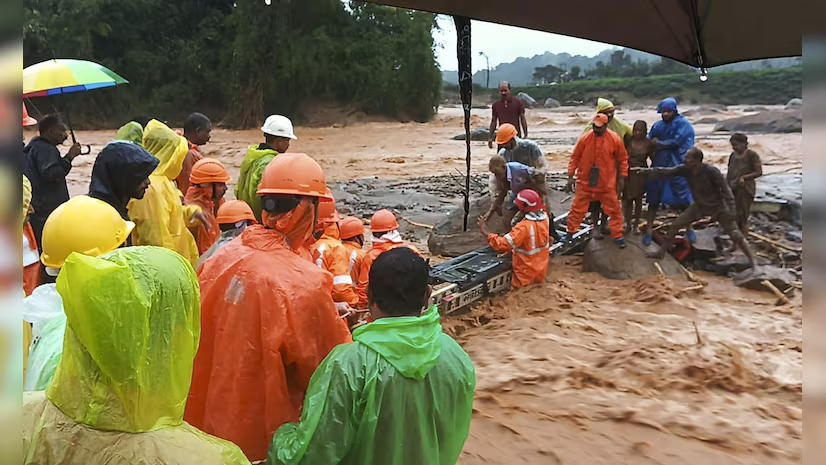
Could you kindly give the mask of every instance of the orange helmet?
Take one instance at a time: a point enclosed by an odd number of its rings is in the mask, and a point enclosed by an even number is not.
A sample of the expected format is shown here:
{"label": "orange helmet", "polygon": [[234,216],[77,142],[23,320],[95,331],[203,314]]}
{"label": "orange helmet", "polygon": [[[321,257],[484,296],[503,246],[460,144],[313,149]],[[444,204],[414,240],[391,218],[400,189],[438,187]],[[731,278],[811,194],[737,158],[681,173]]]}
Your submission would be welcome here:
{"label": "orange helmet", "polygon": [[327,193],[326,179],[323,171],[319,164],[305,153],[284,153],[277,156],[269,163],[265,169],[257,191],[257,195],[278,194],[286,194],[315,197],[331,199]]}
{"label": "orange helmet", "polygon": [[365,231],[364,225],[360,219],[353,217],[345,217],[340,223],[340,239],[343,240],[350,239],[360,235],[363,235]]}
{"label": "orange helmet", "polygon": [[22,124],[24,127],[37,125],[38,121],[34,118],[29,116],[27,109],[25,105],[25,102],[22,102],[23,106],[22,111]]}
{"label": "orange helmet", "polygon": [[398,229],[399,225],[397,220],[393,213],[385,209],[377,211],[373,216],[372,215],[370,228],[372,232],[386,232]]}
{"label": "orange helmet", "polygon": [[215,183],[227,183],[231,179],[223,164],[219,160],[211,158],[203,158],[195,163],[192,168],[190,176],[190,181],[192,184]]}
{"label": "orange helmet", "polygon": [[505,123],[500,125],[497,131],[496,136],[496,143],[499,145],[504,145],[511,141],[518,133],[516,129],[511,123]]}
{"label": "orange helmet", "polygon": [[249,220],[255,223],[256,219],[250,206],[245,202],[241,200],[230,200],[223,203],[219,208],[217,212],[216,219],[218,224],[233,224],[239,221],[245,220]]}
{"label": "orange helmet", "polygon": [[321,198],[318,207],[318,223],[328,223],[339,222],[341,218],[338,213],[336,207],[336,203],[329,188],[326,188],[326,194],[327,198]]}

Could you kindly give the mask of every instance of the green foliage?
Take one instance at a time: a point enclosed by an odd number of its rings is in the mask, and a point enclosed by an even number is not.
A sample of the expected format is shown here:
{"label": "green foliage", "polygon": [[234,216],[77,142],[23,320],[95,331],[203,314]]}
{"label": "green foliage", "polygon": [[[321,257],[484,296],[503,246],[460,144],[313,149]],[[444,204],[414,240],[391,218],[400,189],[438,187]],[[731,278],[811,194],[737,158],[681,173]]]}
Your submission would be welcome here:
{"label": "green foliage", "polygon": [[[595,64],[594,68],[586,71],[585,77],[596,78],[629,77],[642,77],[658,75],[685,74],[689,74],[693,72],[693,68],[673,60],[666,58],[662,58],[657,62],[652,63],[642,59],[633,62],[631,56],[623,50],[616,50],[610,56],[609,62],[599,61]],[[574,76],[574,80],[579,79]]]}
{"label": "green foliage", "polygon": [[43,112],[69,102],[76,126],[118,125],[139,113],[178,123],[191,111],[201,111],[230,126],[255,127],[269,114],[281,113],[300,121],[303,104],[327,102],[366,112],[423,121],[433,116],[440,95],[441,77],[435,62],[431,32],[436,15],[356,2],[343,3],[338,0],[273,0],[268,7],[262,0],[183,0],[172,2],[160,0],[28,0],[24,6],[24,52],[26,65],[56,57],[90,59],[109,67],[130,81],[130,85],[69,96],[63,99],[34,99],[33,104]]}
{"label": "green foliage", "polygon": [[749,104],[785,104],[789,99],[802,96],[802,67],[791,68],[722,72],[711,74],[707,82],[701,82],[696,73],[688,74],[675,74],[633,78],[620,78],[588,79],[554,85],[514,88],[514,94],[524,91],[540,102],[551,96],[564,104],[585,103],[595,102],[598,97],[610,98],[616,104],[631,103],[635,101],[655,101],[670,96],[677,98],[679,102],[692,103]]}
{"label": "green foliage", "polygon": [[558,82],[565,71],[562,69],[553,65],[547,65],[540,67],[536,67],[532,77],[534,83],[543,84]]}

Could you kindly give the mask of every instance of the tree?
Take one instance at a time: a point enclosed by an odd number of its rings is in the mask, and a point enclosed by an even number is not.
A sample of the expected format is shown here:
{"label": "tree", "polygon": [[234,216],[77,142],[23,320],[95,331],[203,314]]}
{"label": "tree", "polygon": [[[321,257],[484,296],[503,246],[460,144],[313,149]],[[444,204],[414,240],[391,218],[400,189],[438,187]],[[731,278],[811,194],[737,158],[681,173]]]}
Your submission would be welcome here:
{"label": "tree", "polygon": [[573,80],[577,80],[580,79],[581,69],[579,66],[572,66],[570,72],[571,76]]}
{"label": "tree", "polygon": [[540,84],[548,84],[559,81],[561,76],[565,72],[562,69],[553,65],[547,65],[542,67],[536,67],[533,76],[533,82]]}

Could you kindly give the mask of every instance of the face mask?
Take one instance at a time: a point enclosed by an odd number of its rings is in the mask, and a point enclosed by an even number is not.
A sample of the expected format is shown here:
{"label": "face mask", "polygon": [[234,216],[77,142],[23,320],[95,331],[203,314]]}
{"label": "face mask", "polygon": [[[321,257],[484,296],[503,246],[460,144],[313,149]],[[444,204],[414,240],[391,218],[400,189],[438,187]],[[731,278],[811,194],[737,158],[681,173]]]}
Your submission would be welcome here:
{"label": "face mask", "polygon": [[310,197],[304,197],[296,208],[286,213],[272,213],[264,211],[262,217],[263,223],[267,228],[272,229],[284,234],[291,249],[297,251],[307,248],[314,242],[313,237],[314,227],[316,223],[317,211],[317,200]]}

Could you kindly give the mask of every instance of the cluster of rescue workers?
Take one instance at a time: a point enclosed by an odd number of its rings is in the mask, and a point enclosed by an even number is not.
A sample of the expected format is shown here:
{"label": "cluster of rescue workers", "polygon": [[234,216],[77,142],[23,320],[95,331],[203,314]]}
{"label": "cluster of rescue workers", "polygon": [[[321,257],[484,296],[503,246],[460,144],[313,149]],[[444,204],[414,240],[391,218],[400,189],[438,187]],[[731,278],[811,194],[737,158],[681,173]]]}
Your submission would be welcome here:
{"label": "cluster of rescue workers", "polygon": [[24,148],[24,246],[25,287],[24,312],[25,352],[23,437],[27,464],[125,464],[148,463],[180,464],[309,463],[394,464],[455,463],[469,434],[476,374],[470,359],[457,343],[442,332],[438,310],[429,306],[429,264],[399,236],[397,218],[387,210],[376,211],[371,220],[372,248],[363,252],[365,225],[357,218],[340,218],[321,166],[308,155],[286,152],[295,136],[289,119],[275,114],[263,123],[264,142],[248,148],[232,202],[223,200],[230,177],[220,160],[202,157],[197,147],[208,142],[212,123],[202,114],[192,114],[180,134],[157,120],[137,119],[125,125],[95,159],[88,195],[69,197],[65,178],[80,150],[74,145],[64,157],[57,148],[67,137],[65,125],[54,115],[41,119],[37,136]]}
{"label": "cluster of rescue workers", "polygon": [[[67,139],[67,126],[55,115],[40,120],[39,133],[23,150],[24,179],[23,234],[25,364],[23,437],[27,464],[248,463],[455,464],[469,433],[475,383],[472,361],[456,342],[442,332],[438,308],[430,307],[429,266],[416,249],[402,240],[394,213],[381,209],[370,218],[371,248],[364,252],[366,228],[360,219],[340,217],[321,166],[308,155],[287,152],[295,134],[288,118],[273,114],[262,124],[264,142],[250,147],[242,163],[233,201],[224,201],[230,176],[219,159],[202,157],[198,147],[209,141],[212,124],[206,116],[194,112],[179,133],[155,119],[139,118],[124,125],[95,158],[88,194],[69,198],[66,177],[81,149],[75,144],[64,157],[57,148]],[[675,99],[665,99],[657,109],[662,115],[647,138],[644,121],[631,128],[614,115],[614,105],[600,98],[596,116],[575,145],[569,167],[569,189],[577,185],[566,234],[560,238],[550,223],[545,158],[536,143],[519,137],[528,127],[523,114],[499,125],[496,138],[500,151],[490,160],[492,209],[478,221],[483,233],[492,214],[507,215],[513,227],[507,235],[487,234],[496,251],[513,253],[513,287],[544,281],[552,240],[568,240],[591,208],[597,236],[606,222],[618,247],[625,247],[624,233],[638,229],[642,196],[647,191],[650,213],[643,242],[651,242],[653,215],[660,203],[688,202],[655,255],[667,252],[678,230],[702,216],[712,216],[751,259],[743,234],[760,164],[743,135],[733,135],[728,182],[693,146],[693,128],[677,111]],[[506,85],[500,107],[512,99]],[[619,199],[626,201],[626,228]]]}
{"label": "cluster of rescue workers", "polygon": [[[694,130],[690,122],[678,112],[676,98],[665,98],[656,109],[661,116],[648,133],[647,122],[638,119],[632,127],[615,114],[616,109],[612,101],[598,98],[596,112],[577,141],[569,161],[567,191],[575,193],[567,219],[567,234],[560,236],[553,226],[546,181],[547,161],[539,145],[521,136],[528,132],[523,103],[511,95],[509,83],[504,82],[499,85],[500,98],[492,106],[491,132],[499,151],[489,162],[489,184],[492,200],[489,212],[478,221],[492,248],[500,252],[513,252],[514,288],[543,281],[548,267],[548,249],[552,241],[569,241],[589,212],[594,226],[594,238],[600,240],[609,233],[619,248],[626,248],[625,233],[642,234],[641,243],[647,246],[656,241],[660,247],[647,253],[650,258],[661,258],[674,247],[677,233],[684,229],[683,248],[687,250],[697,238],[691,223],[710,216],[732,240],[732,246],[725,250],[720,236],[716,237],[718,252],[725,254],[741,249],[753,268],[754,258],[746,239],[749,217],[756,190],[755,179],[763,174],[759,155],[748,148],[748,137],[740,133],[733,134],[730,140],[732,148],[726,177],[714,166],[703,162],[703,151],[694,145]],[[666,204],[682,212],[671,224],[664,236],[656,235],[652,227],[658,210]],[[503,237],[488,233],[486,224],[495,213],[510,220],[513,229]],[[648,205],[645,229],[639,230],[644,197]],[[493,148],[493,138],[488,143]]]}

